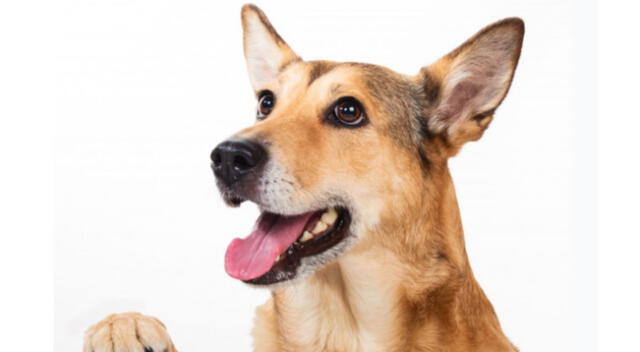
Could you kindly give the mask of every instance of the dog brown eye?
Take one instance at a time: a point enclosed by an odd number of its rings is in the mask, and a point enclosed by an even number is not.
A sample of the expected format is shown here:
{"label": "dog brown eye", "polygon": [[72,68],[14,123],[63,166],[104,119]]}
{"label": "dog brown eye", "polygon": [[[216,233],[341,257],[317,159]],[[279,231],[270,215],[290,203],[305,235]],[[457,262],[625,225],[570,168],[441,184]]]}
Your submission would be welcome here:
{"label": "dog brown eye", "polygon": [[346,125],[353,126],[360,124],[364,121],[365,115],[361,105],[356,99],[348,97],[349,98],[342,98],[335,104],[333,112],[334,116],[342,123]]}
{"label": "dog brown eye", "polygon": [[266,117],[273,110],[275,103],[275,98],[271,92],[268,91],[261,94],[259,99],[257,117],[261,119]]}

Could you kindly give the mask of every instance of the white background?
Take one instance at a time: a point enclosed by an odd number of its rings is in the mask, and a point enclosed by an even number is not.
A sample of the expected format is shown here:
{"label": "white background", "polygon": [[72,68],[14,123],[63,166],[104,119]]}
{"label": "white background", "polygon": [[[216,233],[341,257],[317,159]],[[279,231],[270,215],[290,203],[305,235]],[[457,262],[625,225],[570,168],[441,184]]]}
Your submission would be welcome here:
{"label": "white background", "polygon": [[[241,57],[237,4],[224,9],[215,4],[99,3],[77,2],[58,7],[9,7],[2,22],[2,39],[12,51],[2,62],[2,112],[3,117],[2,160],[20,172],[2,173],[3,215],[2,276],[9,285],[2,293],[2,306],[4,331],[17,331],[4,337],[7,345],[49,350],[52,336],[43,331],[51,325],[49,239],[51,186],[48,137],[51,107],[58,101],[55,143],[56,350],[79,350],[81,330],[101,314],[114,310],[142,310],[162,317],[182,351],[248,349],[247,332],[253,307],[265,297],[224,277],[221,256],[232,235],[244,235],[255,213],[248,206],[238,211],[221,209],[206,164],[207,150],[226,135],[251,121],[250,95]],[[524,52],[514,87],[482,142],[469,146],[452,164],[462,208],[472,266],[497,309],[507,334],[524,350],[593,350],[593,301],[589,299],[594,270],[588,245],[591,219],[570,216],[588,213],[593,201],[572,189],[589,178],[590,153],[588,119],[594,100],[590,93],[593,57],[577,56],[594,36],[575,16],[594,15],[592,6],[583,2],[562,7],[556,2],[510,5],[439,3],[417,11],[419,4],[395,2],[384,7],[320,4],[310,7],[270,3],[263,6],[284,37],[303,57],[363,60],[384,64],[407,73],[447,51],[482,25],[505,15],[521,15],[528,24]],[[638,171],[632,162],[638,124],[630,108],[636,96],[628,78],[637,76],[637,52],[622,35],[631,33],[633,8],[599,7],[599,31],[598,214],[598,348],[603,351],[630,349],[635,332],[632,316],[638,313],[636,280],[638,233],[634,218]],[[587,30],[582,43],[572,35]],[[57,78],[52,84],[50,68],[57,68]]]}

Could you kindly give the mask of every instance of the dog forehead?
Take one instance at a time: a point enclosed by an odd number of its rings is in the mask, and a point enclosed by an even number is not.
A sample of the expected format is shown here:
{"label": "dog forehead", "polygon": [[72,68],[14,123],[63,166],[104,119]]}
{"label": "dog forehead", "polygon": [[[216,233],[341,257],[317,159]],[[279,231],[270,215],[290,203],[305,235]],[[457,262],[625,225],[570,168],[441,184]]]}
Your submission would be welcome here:
{"label": "dog forehead", "polygon": [[374,100],[377,107],[386,107],[398,110],[404,108],[414,108],[421,93],[420,87],[410,78],[384,67],[371,64],[347,62],[343,63],[328,61],[300,61],[288,65],[282,72],[278,81],[282,95],[286,96],[325,91],[333,95],[346,94],[357,94],[358,98]]}
{"label": "dog forehead", "polygon": [[330,104],[337,99],[344,96],[352,96],[358,99],[366,99],[371,95],[367,93],[367,88],[359,71],[352,66],[328,61],[312,61],[306,62],[300,61],[289,65],[282,71],[274,88],[278,99],[289,108],[302,108],[315,114],[319,109],[324,110]]}
{"label": "dog forehead", "polygon": [[421,126],[419,119],[422,118],[424,90],[411,78],[384,67],[371,64],[346,62],[342,63],[327,61],[300,61],[291,64],[282,71],[278,81],[281,98],[289,103],[306,105],[309,110],[316,111],[324,109],[327,105],[343,96],[352,96],[361,101],[375,125],[379,126],[383,133],[405,146],[412,146],[420,140]]}
{"label": "dog forehead", "polygon": [[337,89],[342,86],[351,86],[357,78],[354,75],[354,71],[341,64],[329,61],[298,61],[287,66],[281,73],[278,80],[279,89],[282,96],[287,97],[296,96],[301,94],[316,93],[324,91],[328,91],[328,93],[336,93]]}

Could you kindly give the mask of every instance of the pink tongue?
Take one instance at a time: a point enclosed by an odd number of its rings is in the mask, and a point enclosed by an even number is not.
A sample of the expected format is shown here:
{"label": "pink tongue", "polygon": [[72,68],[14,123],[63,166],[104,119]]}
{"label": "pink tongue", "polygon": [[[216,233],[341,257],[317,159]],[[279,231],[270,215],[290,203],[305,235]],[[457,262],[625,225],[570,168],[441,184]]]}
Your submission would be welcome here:
{"label": "pink tongue", "polygon": [[231,277],[242,280],[249,280],[259,277],[269,271],[273,265],[278,255],[284,252],[299,236],[314,213],[311,212],[294,216],[283,216],[267,213],[262,213],[257,220],[252,233],[244,239],[237,238],[232,241],[226,250],[225,259],[225,270]]}

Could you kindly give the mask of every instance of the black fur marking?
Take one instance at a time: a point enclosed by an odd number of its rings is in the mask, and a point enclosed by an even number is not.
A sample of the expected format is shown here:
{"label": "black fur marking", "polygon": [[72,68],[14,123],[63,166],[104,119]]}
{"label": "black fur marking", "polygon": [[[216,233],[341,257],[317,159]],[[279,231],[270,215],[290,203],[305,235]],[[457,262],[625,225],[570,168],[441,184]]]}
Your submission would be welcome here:
{"label": "black fur marking", "polygon": [[270,33],[275,40],[281,43],[286,45],[286,42],[284,40],[275,29],[271,23],[262,10],[261,10],[256,6],[252,4],[248,4],[247,7],[249,8],[257,14],[260,20],[269,33]]}
{"label": "black fur marking", "polygon": [[417,117],[416,115],[417,122],[419,129],[418,133],[422,139],[430,140],[434,137],[432,132],[429,130],[428,125],[428,117],[422,115],[418,115]]}
{"label": "black fur marking", "polygon": [[337,64],[321,61],[312,61],[308,63],[312,65],[309,76],[308,85],[309,86],[316,80],[321,76],[331,71]]}
{"label": "black fur marking", "polygon": [[279,68],[279,72],[283,72],[286,69],[291,65],[295,63],[303,61],[302,60],[302,58],[298,57],[295,58],[287,61],[282,64]]}
{"label": "black fur marking", "polygon": [[440,83],[435,80],[426,68],[421,69],[422,79],[422,85],[427,103],[432,104],[436,102],[439,96],[440,90]]}
{"label": "black fur marking", "polygon": [[423,147],[419,146],[417,150],[419,158],[421,163],[420,163],[422,170],[426,173],[430,170],[431,166],[431,162],[428,158],[427,153]]}
{"label": "black fur marking", "polygon": [[480,122],[487,117],[494,115],[496,108],[492,109],[491,109],[482,113],[476,114],[472,119],[478,122]]}

